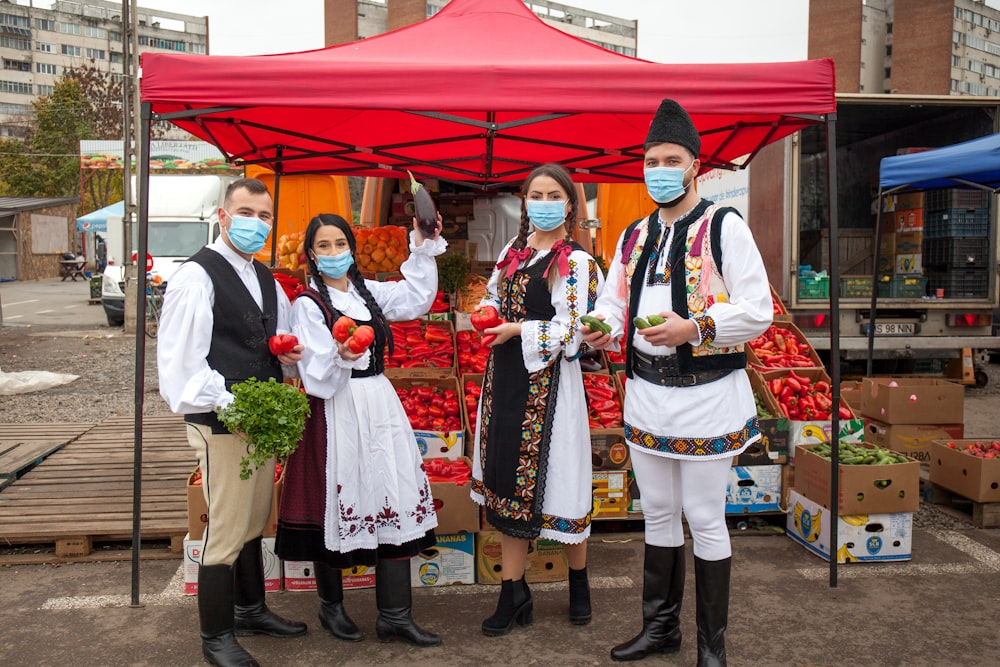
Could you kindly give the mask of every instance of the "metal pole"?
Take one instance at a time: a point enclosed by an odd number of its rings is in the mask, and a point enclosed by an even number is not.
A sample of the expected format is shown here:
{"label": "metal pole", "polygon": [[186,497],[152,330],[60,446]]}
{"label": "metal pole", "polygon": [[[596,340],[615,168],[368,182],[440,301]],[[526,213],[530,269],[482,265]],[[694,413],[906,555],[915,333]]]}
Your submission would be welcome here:
{"label": "metal pole", "polygon": [[279,207],[280,184],[281,174],[283,170],[282,156],[283,154],[283,146],[277,146],[275,166],[276,168],[275,173],[273,207],[274,214],[273,214],[271,234],[271,259],[270,264],[271,268],[276,267],[276,247],[278,235]]}
{"label": "metal pole", "polygon": [[839,493],[839,411],[840,405],[839,282],[839,228],[837,198],[836,113],[829,115],[826,126],[827,132],[827,141],[829,220],[830,231],[829,240],[830,270],[830,346],[831,408],[831,431],[830,536],[829,581],[832,588],[837,588]]}
{"label": "metal pole", "polygon": [[883,192],[880,186],[878,196],[874,242],[874,264],[872,274],[872,288],[867,336],[867,354],[866,377],[873,377],[873,364],[876,312],[878,291],[879,266],[882,237],[882,218]]}

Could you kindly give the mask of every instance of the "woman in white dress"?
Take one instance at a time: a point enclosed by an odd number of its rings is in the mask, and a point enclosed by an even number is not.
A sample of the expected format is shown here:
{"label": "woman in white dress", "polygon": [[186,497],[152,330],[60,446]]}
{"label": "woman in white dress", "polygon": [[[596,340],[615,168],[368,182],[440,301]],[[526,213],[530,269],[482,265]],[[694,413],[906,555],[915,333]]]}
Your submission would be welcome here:
{"label": "woman in white dress", "polygon": [[[360,565],[376,567],[377,635],[383,642],[396,635],[422,647],[440,644],[441,638],[416,626],[411,615],[410,557],[435,544],[436,513],[415,437],[393,386],[384,375],[384,349],[393,347],[388,320],[410,320],[427,312],[437,291],[437,266],[434,257],[444,251],[447,243],[438,234],[426,240],[415,224],[410,239],[410,257],[400,266],[404,279],[398,282],[365,281],[355,265],[356,242],[349,224],[338,215],[322,214],[310,220],[304,240],[311,276],[310,286],[292,305],[291,328],[304,348],[298,370],[312,407],[301,444],[287,460],[276,544],[277,555],[283,559],[314,561],[322,625],[338,638],[356,642],[362,636],[344,610],[341,569]],[[373,327],[376,336],[370,348],[357,355],[332,337],[333,324],[343,315]]]}
{"label": "woman in white dress", "polygon": [[578,208],[576,190],[568,173],[560,165],[548,164],[535,168],[523,185],[522,223],[518,236],[505,248],[487,286],[487,296],[479,306],[493,306],[507,322],[484,332],[497,335],[485,372],[473,461],[472,498],[486,508],[486,520],[502,534],[502,576],[500,597],[495,614],[483,621],[482,630],[488,637],[509,634],[515,620],[523,626],[533,622],[533,605],[524,575],[529,540],[540,537],[564,542],[569,563],[570,622],[586,624],[592,618],[585,556],[592,509],[592,470],[588,415],[579,356],[585,351],[578,318],[591,310],[603,284],[603,276],[592,256],[571,239]]}

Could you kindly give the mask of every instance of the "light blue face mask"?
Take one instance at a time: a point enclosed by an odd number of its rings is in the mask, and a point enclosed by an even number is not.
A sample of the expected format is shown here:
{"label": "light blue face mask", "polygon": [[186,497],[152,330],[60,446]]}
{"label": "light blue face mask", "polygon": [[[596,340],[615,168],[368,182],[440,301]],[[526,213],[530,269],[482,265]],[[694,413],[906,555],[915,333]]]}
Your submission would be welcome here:
{"label": "light blue face mask", "polygon": [[644,169],[644,178],[648,194],[659,205],[672,204],[683,196],[686,190],[683,182],[685,175],[694,163],[684,170],[677,167],[656,167]]}
{"label": "light blue face mask", "polygon": [[549,231],[555,229],[565,222],[566,216],[566,201],[562,200],[526,200],[526,206],[527,214],[530,221],[536,228],[542,231]]}
{"label": "light blue face mask", "polygon": [[338,279],[343,277],[354,263],[354,256],[349,252],[344,252],[337,255],[316,255],[316,261],[317,267],[320,272],[329,277],[334,279]]}
{"label": "light blue face mask", "polygon": [[256,217],[234,216],[225,211],[231,218],[231,224],[227,232],[231,243],[239,251],[246,254],[254,254],[263,248],[271,231],[271,227]]}

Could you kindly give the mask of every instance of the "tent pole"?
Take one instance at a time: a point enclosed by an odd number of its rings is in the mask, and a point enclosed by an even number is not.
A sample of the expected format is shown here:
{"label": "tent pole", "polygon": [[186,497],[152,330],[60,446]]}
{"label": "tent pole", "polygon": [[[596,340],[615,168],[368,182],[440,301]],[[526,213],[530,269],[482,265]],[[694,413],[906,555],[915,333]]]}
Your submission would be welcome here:
{"label": "tent pole", "polygon": [[829,205],[830,305],[830,366],[831,388],[831,468],[834,472],[831,476],[830,503],[831,510],[830,533],[829,583],[832,588],[837,588],[837,569],[839,498],[839,475],[835,473],[839,468],[839,435],[840,429],[839,418],[840,396],[839,289],[839,243],[837,167],[836,152],[836,113],[829,115],[826,125],[827,135],[827,170],[828,184],[827,193]]}
{"label": "tent pole", "polygon": [[869,324],[867,334],[867,354],[866,377],[873,377],[873,364],[875,329],[879,268],[882,234],[882,213],[884,192],[880,186],[878,195],[874,241],[874,265],[872,271],[872,290],[870,304]]}
{"label": "tent pole", "polygon": [[271,253],[270,268],[276,268],[276,252],[278,221],[280,186],[281,173],[283,169],[283,164],[282,160],[283,152],[283,146],[279,145],[276,152],[273,210],[271,234]]}
{"label": "tent pole", "polygon": [[133,490],[131,603],[133,607],[139,606],[139,583],[141,516],[142,429],[143,419],[146,342],[145,338],[146,302],[146,289],[147,285],[145,263],[148,251],[149,165],[151,106],[147,101],[141,104],[140,130],[142,145],[138,156],[139,176],[137,223],[138,238],[137,263],[143,263],[143,268],[137,272],[138,279],[136,285],[137,323],[135,331],[135,392]]}

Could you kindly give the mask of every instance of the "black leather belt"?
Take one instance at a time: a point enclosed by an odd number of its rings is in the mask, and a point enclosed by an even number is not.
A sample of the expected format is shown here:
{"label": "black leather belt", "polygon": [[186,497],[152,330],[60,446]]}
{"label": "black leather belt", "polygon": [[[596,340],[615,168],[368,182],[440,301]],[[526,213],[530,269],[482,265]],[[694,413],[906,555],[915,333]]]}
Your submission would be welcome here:
{"label": "black leather belt", "polygon": [[662,386],[675,387],[687,387],[706,384],[720,379],[730,374],[733,369],[725,369],[701,372],[702,373],[680,375],[677,355],[666,355],[660,356],[644,354],[633,348],[632,353],[632,369],[635,374],[648,382]]}

